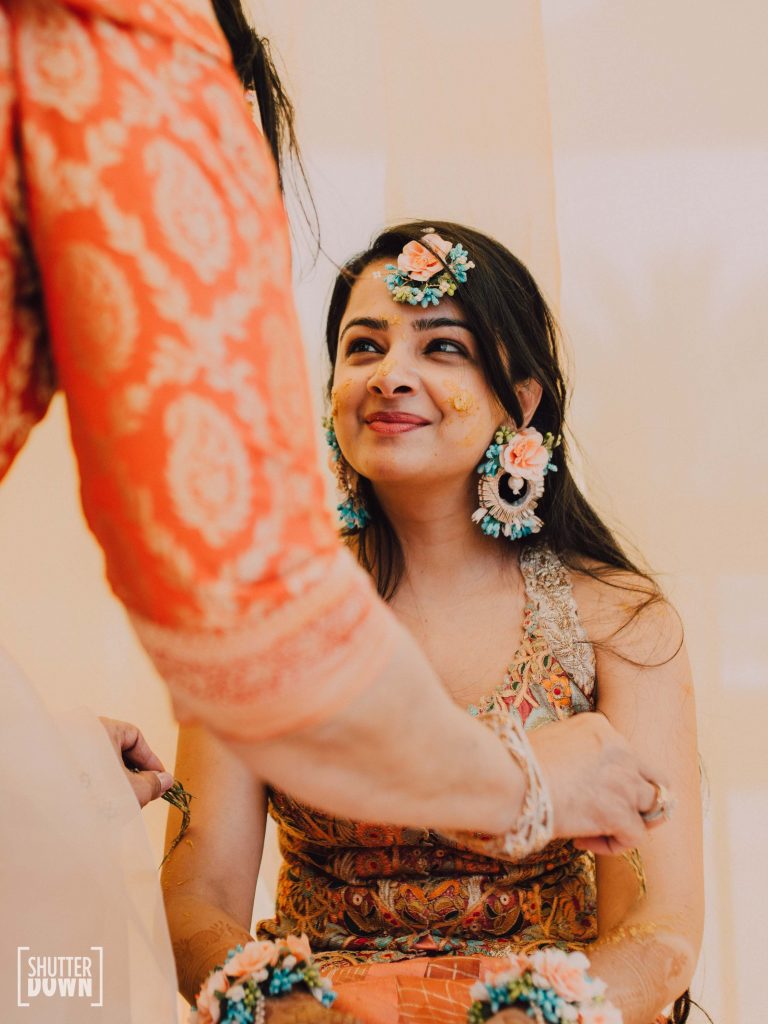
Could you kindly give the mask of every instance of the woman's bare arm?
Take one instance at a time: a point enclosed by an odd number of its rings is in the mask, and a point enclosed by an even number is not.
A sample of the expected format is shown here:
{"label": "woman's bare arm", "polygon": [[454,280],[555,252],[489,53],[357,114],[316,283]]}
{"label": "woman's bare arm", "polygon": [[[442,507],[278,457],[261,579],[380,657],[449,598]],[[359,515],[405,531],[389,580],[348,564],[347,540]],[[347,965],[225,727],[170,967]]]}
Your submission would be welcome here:
{"label": "woman's bare arm", "polygon": [[[239,758],[204,730],[196,727],[181,727],[179,734],[175,775],[192,795],[190,828],[165,865],[161,880],[181,993],[191,1002],[213,967],[221,964],[230,948],[249,941],[253,904],[263,845],[266,816],[265,790]],[[179,830],[180,812],[170,809],[167,834],[167,846]]]}
{"label": "woman's bare arm", "polygon": [[[625,1024],[647,1024],[688,987],[697,961],[703,926],[703,881],[700,790],[694,694],[689,662],[682,646],[680,621],[668,604],[661,602],[642,610],[635,621],[610,639],[610,634],[625,622],[633,606],[626,592],[592,581],[582,581],[574,587],[588,634],[605,642],[597,648],[598,706],[639,752],[664,768],[676,800],[671,820],[664,828],[649,832],[639,847],[648,893],[640,897],[636,878],[626,860],[598,858],[598,912],[600,940],[590,953],[593,974],[608,983],[608,996],[622,1009]],[[626,658],[648,666],[640,668]]]}

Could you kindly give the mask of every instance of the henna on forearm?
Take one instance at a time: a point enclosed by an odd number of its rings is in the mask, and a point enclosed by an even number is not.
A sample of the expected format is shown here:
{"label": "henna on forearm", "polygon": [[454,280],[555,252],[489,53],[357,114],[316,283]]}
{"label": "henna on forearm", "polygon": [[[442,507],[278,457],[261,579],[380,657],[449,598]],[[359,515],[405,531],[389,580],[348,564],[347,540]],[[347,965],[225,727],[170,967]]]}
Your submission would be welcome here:
{"label": "henna on forearm", "polygon": [[[166,907],[177,970],[179,990],[191,1005],[202,985],[212,969],[224,963],[228,951],[238,944],[246,944],[253,937],[236,921],[210,903],[192,896],[185,896],[168,900]],[[324,1008],[309,992],[297,992],[266,1001],[266,1024],[361,1024],[356,1017]]]}
{"label": "henna on forearm", "polygon": [[606,982],[608,996],[622,1011],[624,1024],[649,1024],[663,1008],[672,1002],[687,988],[695,963],[695,955],[690,943],[676,930],[667,925],[645,922],[619,926],[587,950],[591,963],[590,973]]}
{"label": "henna on forearm", "polygon": [[176,965],[179,990],[191,1005],[203,982],[214,967],[224,963],[228,951],[238,944],[244,944],[252,940],[252,936],[239,923],[222,911],[201,899],[190,896],[182,896],[166,901],[166,909]]}

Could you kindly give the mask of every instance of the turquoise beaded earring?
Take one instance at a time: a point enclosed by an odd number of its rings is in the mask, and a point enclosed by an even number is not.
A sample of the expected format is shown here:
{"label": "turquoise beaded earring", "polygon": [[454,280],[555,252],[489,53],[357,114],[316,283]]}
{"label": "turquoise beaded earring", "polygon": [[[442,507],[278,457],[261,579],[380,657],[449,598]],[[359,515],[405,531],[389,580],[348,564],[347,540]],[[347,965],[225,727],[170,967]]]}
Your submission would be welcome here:
{"label": "turquoise beaded earring", "polygon": [[331,416],[322,420],[326,439],[331,452],[332,469],[336,478],[337,488],[345,498],[336,506],[341,526],[347,530],[360,531],[370,523],[371,518],[364,501],[360,496],[358,486],[359,476],[346,460],[340,448]]}
{"label": "turquoise beaded earring", "polygon": [[472,515],[472,521],[479,525],[485,534],[496,538],[504,536],[513,541],[539,532],[544,524],[534,512],[545,490],[544,479],[549,472],[556,472],[557,467],[552,463],[553,451],[561,442],[550,433],[543,436],[537,429],[529,427],[519,430],[501,425],[477,470],[481,477],[478,485],[479,507]]}

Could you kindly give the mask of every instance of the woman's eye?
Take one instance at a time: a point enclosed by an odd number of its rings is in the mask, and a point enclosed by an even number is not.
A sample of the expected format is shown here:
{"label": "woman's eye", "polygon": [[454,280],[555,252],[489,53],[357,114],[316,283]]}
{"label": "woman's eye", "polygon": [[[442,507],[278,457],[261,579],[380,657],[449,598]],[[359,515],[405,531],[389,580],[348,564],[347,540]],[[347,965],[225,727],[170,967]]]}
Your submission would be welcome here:
{"label": "woman's eye", "polygon": [[352,340],[349,344],[347,350],[347,355],[351,355],[357,353],[376,353],[380,351],[379,347],[376,343],[369,339],[363,338]]}
{"label": "woman's eye", "polygon": [[463,345],[451,339],[436,339],[431,341],[428,346],[428,351],[433,352],[439,352],[449,354],[467,355],[467,351]]}

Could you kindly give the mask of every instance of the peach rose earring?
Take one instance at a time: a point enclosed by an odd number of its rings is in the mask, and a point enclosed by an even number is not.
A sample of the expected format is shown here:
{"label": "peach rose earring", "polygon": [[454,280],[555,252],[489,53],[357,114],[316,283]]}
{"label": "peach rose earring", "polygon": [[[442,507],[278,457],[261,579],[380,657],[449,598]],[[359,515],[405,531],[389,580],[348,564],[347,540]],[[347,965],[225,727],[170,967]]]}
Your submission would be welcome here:
{"label": "peach rose earring", "polygon": [[359,476],[343,456],[336,435],[332,417],[327,417],[322,420],[326,441],[330,449],[331,468],[335,475],[337,487],[343,497],[342,501],[336,506],[341,526],[346,530],[359,531],[365,528],[371,521],[371,517],[359,492]]}
{"label": "peach rose earring", "polygon": [[480,507],[472,514],[472,521],[479,524],[485,534],[496,538],[503,536],[514,541],[539,532],[544,524],[534,511],[544,492],[544,479],[548,472],[556,472],[557,467],[552,463],[553,450],[561,441],[550,433],[543,435],[534,428],[515,429],[503,425],[497,431],[477,471],[481,476],[478,487]]}

